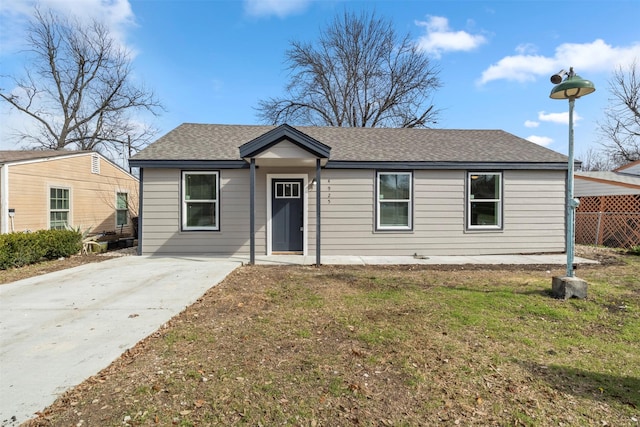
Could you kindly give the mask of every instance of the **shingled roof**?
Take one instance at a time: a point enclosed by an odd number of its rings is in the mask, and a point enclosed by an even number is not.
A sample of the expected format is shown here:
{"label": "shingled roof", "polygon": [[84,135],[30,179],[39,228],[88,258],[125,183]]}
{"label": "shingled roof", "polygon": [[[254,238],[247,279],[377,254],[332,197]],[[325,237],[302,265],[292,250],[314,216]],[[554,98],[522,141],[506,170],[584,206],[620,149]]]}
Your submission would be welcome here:
{"label": "shingled roof", "polygon": [[615,171],[580,171],[575,173],[575,179],[583,179],[597,181],[605,181],[612,184],[619,184],[630,187],[640,189],[640,176],[623,174]]}
{"label": "shingled roof", "polygon": [[91,151],[77,151],[55,150],[5,150],[0,152],[0,164],[10,163],[15,162],[33,160],[58,157],[81,154],[91,153]]}
{"label": "shingled roof", "polygon": [[[445,162],[468,163],[566,163],[568,157],[501,130],[471,130],[384,128],[308,127],[295,125],[296,129],[331,148],[329,162]],[[276,126],[197,124],[185,123],[174,129],[134,156],[132,160],[142,166],[149,161],[218,161],[241,160],[239,150],[240,146],[272,130]]]}

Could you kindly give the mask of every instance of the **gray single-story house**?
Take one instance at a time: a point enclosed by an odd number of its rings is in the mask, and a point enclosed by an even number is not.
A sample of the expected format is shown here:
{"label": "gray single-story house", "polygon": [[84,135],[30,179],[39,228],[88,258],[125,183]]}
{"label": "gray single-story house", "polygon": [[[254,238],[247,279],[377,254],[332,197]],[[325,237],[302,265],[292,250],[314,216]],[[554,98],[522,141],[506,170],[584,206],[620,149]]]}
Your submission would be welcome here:
{"label": "gray single-story house", "polygon": [[315,256],[319,265],[322,255],[465,255],[561,252],[565,250],[565,194],[568,157],[500,130],[460,130],[275,126],[182,124],[134,156],[129,165],[140,168],[140,196],[139,253],[146,255],[249,255],[252,262],[256,255],[297,254]]}

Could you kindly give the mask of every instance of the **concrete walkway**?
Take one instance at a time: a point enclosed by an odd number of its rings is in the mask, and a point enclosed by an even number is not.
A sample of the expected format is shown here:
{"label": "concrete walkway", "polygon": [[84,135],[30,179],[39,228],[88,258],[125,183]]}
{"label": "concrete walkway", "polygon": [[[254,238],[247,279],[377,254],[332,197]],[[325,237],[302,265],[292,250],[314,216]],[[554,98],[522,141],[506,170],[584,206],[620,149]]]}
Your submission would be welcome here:
{"label": "concrete walkway", "polygon": [[[566,265],[566,254],[552,254],[524,255],[488,255],[466,256],[428,256],[424,257],[402,256],[321,256],[321,264],[326,265],[462,265],[466,264],[485,265],[556,265],[561,266]],[[315,256],[286,255],[275,255],[271,256],[256,256],[256,264],[261,265],[315,265],[316,261]],[[575,257],[574,264],[597,264],[597,262],[585,258]],[[249,262],[249,256],[240,256],[227,258],[245,264]]]}
{"label": "concrete walkway", "polygon": [[0,427],[13,426],[25,421],[54,402],[60,394],[108,366],[124,352],[149,335],[196,300],[242,263],[226,259],[198,258],[172,258],[125,256],[31,278],[0,286]]}
{"label": "concrete walkway", "polygon": [[[51,404],[62,393],[105,368],[125,351],[150,334],[195,301],[237,267],[248,262],[250,257],[207,258],[201,257],[164,257],[126,256],[52,273],[0,286],[0,427],[13,426],[25,421]],[[324,256],[321,263],[338,265],[447,264],[517,264],[564,265],[566,258],[563,254],[546,255],[454,256],[434,256],[425,258],[403,257]],[[316,261],[314,256],[258,256],[255,263],[266,265],[313,265]],[[594,262],[576,257],[577,264]]]}

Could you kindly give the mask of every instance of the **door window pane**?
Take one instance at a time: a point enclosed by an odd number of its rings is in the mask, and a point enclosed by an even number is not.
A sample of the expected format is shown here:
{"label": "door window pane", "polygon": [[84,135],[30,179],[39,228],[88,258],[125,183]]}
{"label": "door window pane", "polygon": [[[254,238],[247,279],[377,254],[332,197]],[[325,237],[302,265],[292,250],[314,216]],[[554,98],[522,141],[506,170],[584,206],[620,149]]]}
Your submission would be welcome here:
{"label": "door window pane", "polygon": [[276,182],[275,185],[276,185],[275,198],[300,198],[300,182]]}

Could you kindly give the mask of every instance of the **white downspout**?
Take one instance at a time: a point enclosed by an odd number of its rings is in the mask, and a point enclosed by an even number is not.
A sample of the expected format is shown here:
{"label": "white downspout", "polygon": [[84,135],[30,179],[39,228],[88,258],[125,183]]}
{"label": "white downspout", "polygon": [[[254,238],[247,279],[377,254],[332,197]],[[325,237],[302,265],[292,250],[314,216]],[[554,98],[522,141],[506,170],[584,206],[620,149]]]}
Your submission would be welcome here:
{"label": "white downspout", "polygon": [[8,172],[8,165],[0,165],[0,234],[4,234],[8,233],[9,228],[8,202],[9,198],[8,191],[9,187],[8,183],[9,179]]}

